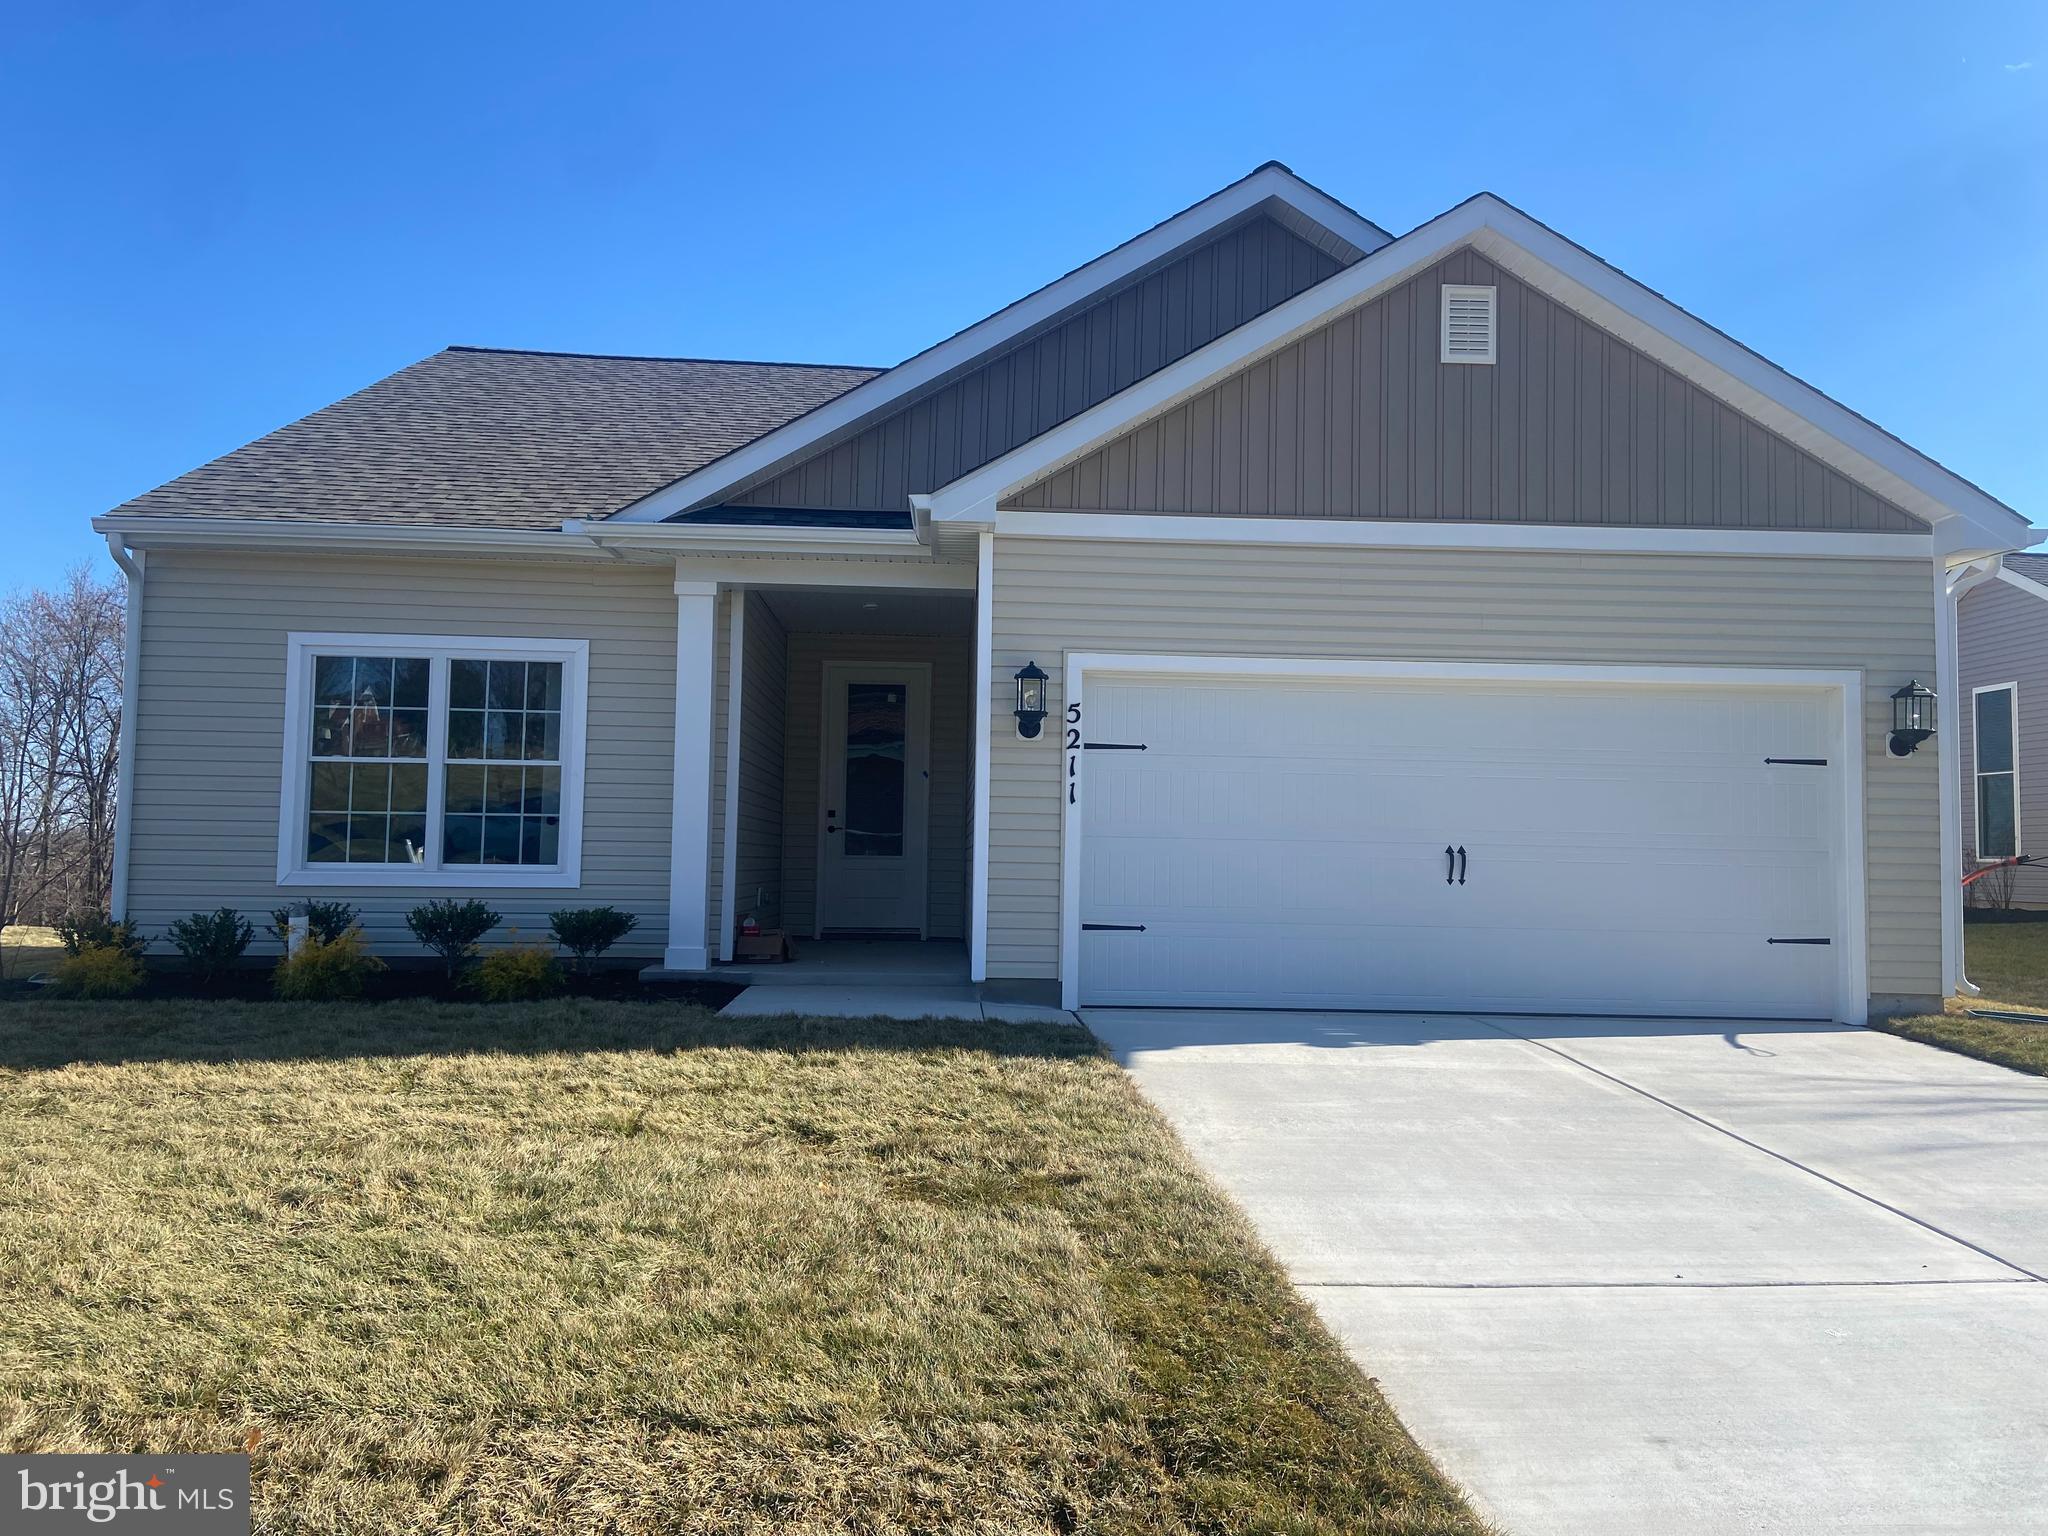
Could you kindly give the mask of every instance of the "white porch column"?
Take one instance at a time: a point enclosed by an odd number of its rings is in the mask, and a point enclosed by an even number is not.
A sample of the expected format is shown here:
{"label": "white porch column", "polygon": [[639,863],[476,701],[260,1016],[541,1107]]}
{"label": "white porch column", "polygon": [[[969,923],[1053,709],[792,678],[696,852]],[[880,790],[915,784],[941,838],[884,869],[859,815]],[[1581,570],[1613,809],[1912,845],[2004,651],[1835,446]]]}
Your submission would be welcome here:
{"label": "white porch column", "polygon": [[683,578],[680,571],[674,585],[678,607],[677,654],[669,929],[663,964],[668,969],[696,970],[707,967],[708,897],[714,728],[717,582]]}

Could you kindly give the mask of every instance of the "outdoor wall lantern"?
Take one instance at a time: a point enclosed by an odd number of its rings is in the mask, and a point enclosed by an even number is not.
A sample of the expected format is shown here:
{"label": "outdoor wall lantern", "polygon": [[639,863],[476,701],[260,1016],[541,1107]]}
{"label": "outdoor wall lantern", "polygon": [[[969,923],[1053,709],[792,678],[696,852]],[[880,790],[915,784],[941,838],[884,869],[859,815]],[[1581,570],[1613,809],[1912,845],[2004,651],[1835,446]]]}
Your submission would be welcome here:
{"label": "outdoor wall lantern", "polygon": [[1015,714],[1018,722],[1018,735],[1026,740],[1038,738],[1046,712],[1046,686],[1049,676],[1035,665],[1035,661],[1030,661],[1015,674],[1016,692]]}
{"label": "outdoor wall lantern", "polygon": [[1920,743],[1934,735],[1936,728],[1936,694],[1915,679],[1891,695],[1893,707],[1893,727],[1888,744],[1890,755],[1904,757],[1915,751]]}

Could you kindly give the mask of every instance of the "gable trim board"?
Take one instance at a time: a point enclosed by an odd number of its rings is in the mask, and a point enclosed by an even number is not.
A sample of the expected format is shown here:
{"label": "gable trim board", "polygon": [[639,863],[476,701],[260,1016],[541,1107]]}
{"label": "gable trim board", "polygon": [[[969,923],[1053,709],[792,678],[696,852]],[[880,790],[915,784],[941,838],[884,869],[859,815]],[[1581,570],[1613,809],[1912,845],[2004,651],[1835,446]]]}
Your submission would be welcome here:
{"label": "gable trim board", "polygon": [[1488,259],[1883,498],[1935,527],[1937,548],[1950,554],[2004,549],[2028,531],[2024,519],[1977,487],[1492,195],[1482,193],[1127,389],[933,493],[926,505],[934,521],[989,522],[1010,497],[1077,458],[1423,272],[1460,246],[1470,245]]}
{"label": "gable trim board", "polygon": [[[1087,682],[1129,676],[1230,680],[1429,681],[1453,685],[1499,681],[1529,688],[1549,684],[1608,684],[1615,689],[1826,690],[1836,699],[1836,764],[1830,775],[1836,782],[1833,869],[1835,889],[1833,1009],[1837,1022],[1861,1024],[1868,1015],[1864,855],[1863,754],[1846,746],[1861,741],[1864,709],[1861,671],[1782,668],[1414,662],[1332,658],[1153,655],[1074,652],[1065,657],[1064,700],[1069,716],[1085,707]],[[1091,1000],[1082,996],[1082,925],[1083,817],[1078,807],[1089,794],[1088,751],[1068,748],[1062,780],[1070,786],[1061,806],[1061,914],[1059,968],[1062,1007],[1073,1011]]]}
{"label": "gable trim board", "polygon": [[2048,587],[2001,564],[1995,574],[1999,580],[2019,590],[2037,598],[2048,599]]}
{"label": "gable trim board", "polygon": [[1201,238],[1217,232],[1271,204],[1292,214],[1289,224],[1298,236],[1308,227],[1337,236],[1337,247],[1323,251],[1344,261],[1387,246],[1392,236],[1276,164],[1268,164],[1135,238],[923,352],[616,512],[610,521],[630,523],[659,522],[697,506],[714,502],[776,468],[787,466],[836,435],[848,431],[1043,326],[1051,324],[1105,290],[1138,277]]}

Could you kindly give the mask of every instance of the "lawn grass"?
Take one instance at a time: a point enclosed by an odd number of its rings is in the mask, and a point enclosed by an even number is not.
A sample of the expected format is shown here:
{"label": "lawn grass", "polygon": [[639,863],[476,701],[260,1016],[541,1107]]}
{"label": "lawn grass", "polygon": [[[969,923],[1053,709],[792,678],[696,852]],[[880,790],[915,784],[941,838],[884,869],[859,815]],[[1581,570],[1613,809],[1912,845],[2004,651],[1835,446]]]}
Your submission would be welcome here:
{"label": "lawn grass", "polygon": [[0,1450],[222,1450],[255,1443],[258,1531],[451,1532],[1469,1533],[1483,1530],[1118,1069],[1078,1029],[713,1018],[699,1010],[580,1001],[525,1005],[90,1004],[36,1000],[0,1005]]}
{"label": "lawn grass", "polygon": [[[2048,922],[1968,922],[1965,926],[1965,968],[1970,980],[1982,989],[1982,997],[1951,999],[1943,1014],[1892,1020],[1880,1026],[1906,1037],[2035,1074],[2048,1075]],[[1971,1008],[2043,1013],[2042,1024],[2023,1024],[1969,1017]]]}
{"label": "lawn grass", "polygon": [[0,981],[19,979],[50,968],[61,955],[61,948],[54,928],[16,924],[0,928]]}

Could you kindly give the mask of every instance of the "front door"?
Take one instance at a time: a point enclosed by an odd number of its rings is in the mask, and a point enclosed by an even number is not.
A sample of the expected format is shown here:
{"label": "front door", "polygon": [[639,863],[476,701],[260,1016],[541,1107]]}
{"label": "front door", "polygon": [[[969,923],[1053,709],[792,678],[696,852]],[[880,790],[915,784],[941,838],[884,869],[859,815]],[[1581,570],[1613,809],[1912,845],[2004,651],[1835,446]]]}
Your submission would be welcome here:
{"label": "front door", "polygon": [[818,927],[821,932],[868,932],[926,936],[927,835],[930,665],[828,663],[824,669]]}

